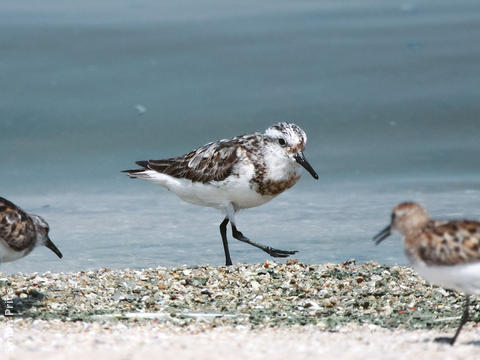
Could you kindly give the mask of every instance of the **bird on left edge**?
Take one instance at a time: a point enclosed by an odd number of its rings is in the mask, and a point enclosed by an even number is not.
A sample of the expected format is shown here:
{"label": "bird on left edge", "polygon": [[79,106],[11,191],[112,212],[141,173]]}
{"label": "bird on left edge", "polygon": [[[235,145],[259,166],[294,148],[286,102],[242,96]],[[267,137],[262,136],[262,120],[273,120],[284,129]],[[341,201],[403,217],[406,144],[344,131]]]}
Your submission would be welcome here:
{"label": "bird on left edge", "polygon": [[[27,255],[37,246],[41,245],[45,246],[54,252],[60,258],[64,257],[61,252],[49,238],[49,225],[42,217],[32,214],[28,214],[10,201],[0,196],[0,263],[15,261]],[[0,307],[4,306],[0,300]]]}

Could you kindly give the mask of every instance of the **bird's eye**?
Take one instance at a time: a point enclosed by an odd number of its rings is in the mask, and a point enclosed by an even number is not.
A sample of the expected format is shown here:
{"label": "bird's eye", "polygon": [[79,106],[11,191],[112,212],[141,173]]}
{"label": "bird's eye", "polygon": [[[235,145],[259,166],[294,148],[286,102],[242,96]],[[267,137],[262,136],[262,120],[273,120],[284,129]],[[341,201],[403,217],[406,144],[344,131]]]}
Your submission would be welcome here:
{"label": "bird's eye", "polygon": [[279,138],[278,141],[281,146],[285,146],[286,145],[286,141],[282,138]]}

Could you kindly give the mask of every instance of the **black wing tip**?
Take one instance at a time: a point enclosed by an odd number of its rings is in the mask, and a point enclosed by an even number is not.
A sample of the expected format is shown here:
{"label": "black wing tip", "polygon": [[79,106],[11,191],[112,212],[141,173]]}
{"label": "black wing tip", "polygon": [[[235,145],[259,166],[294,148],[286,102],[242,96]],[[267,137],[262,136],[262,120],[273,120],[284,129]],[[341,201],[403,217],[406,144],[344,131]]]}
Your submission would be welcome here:
{"label": "black wing tip", "polygon": [[136,164],[142,167],[142,169],[137,169],[123,170],[120,172],[124,173],[133,174],[144,171],[144,170],[148,169],[148,161],[136,161]]}
{"label": "black wing tip", "polygon": [[148,168],[148,165],[149,161],[136,161],[136,164],[143,167],[144,168]]}

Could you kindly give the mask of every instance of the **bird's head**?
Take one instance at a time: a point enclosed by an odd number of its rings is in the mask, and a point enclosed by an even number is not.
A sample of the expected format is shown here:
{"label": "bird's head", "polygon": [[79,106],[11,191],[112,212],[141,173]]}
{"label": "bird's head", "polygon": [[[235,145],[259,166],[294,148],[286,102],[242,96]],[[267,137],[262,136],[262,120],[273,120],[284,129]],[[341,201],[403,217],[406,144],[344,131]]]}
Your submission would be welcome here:
{"label": "bird's head", "polygon": [[270,146],[274,147],[275,153],[284,158],[285,158],[302,166],[316,179],[318,179],[318,175],[306,159],[303,152],[304,152],[307,139],[306,133],[298,126],[294,124],[282,122],[269,127],[265,132],[265,134],[270,140]]}
{"label": "bird's head", "polygon": [[38,215],[30,214],[31,217],[35,226],[37,235],[37,244],[45,246],[55,253],[59,258],[64,257],[60,251],[50,239],[49,234],[50,229],[48,224],[43,218]]}
{"label": "bird's head", "polygon": [[413,202],[403,202],[396,206],[392,211],[390,224],[376,235],[373,239],[377,245],[389,236],[390,236],[393,231],[397,231],[404,235],[408,234],[408,233],[419,229],[425,226],[429,222],[429,218],[428,214],[424,208],[418,204]]}

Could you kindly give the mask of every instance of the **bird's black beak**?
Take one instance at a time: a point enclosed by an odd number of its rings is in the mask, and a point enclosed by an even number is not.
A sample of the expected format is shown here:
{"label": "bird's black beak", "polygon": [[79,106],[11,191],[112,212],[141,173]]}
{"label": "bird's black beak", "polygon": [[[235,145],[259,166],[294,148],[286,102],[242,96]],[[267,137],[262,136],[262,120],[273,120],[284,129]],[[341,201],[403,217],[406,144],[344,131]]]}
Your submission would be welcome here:
{"label": "bird's black beak", "polygon": [[64,257],[63,256],[59,249],[58,249],[52,241],[48,238],[45,244],[45,246],[51,250],[60,258]]}
{"label": "bird's black beak", "polygon": [[391,235],[391,225],[389,225],[386,227],[373,237],[373,241],[375,241],[375,245],[378,245],[385,239],[389,236]]}
{"label": "bird's black beak", "polygon": [[294,158],[298,164],[299,163],[302,166],[311,174],[313,178],[318,179],[318,175],[317,174],[310,164],[309,164],[304,155],[301,151],[294,155]]}

